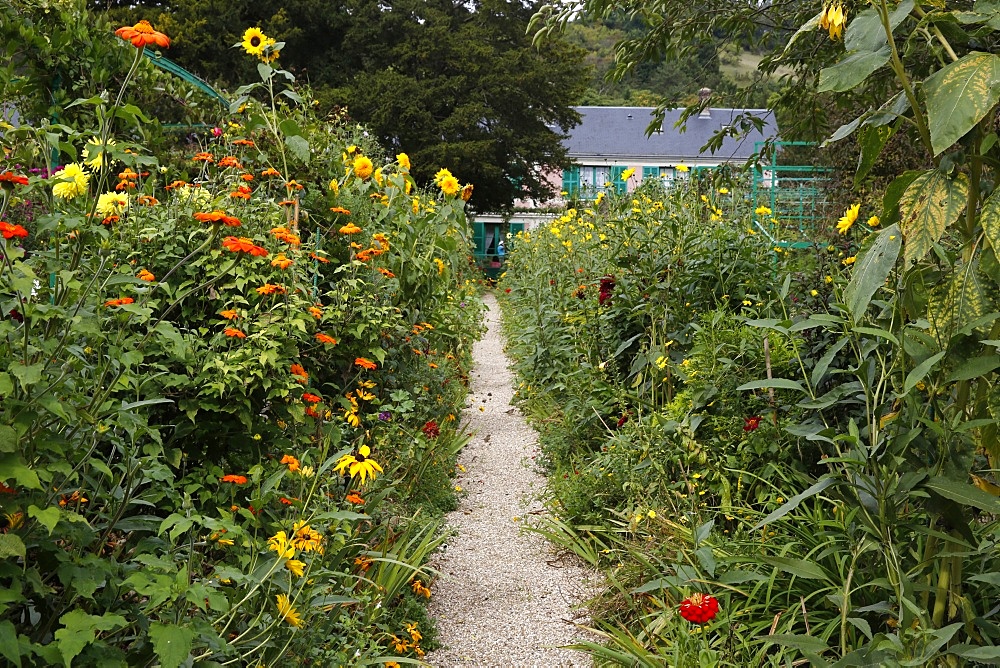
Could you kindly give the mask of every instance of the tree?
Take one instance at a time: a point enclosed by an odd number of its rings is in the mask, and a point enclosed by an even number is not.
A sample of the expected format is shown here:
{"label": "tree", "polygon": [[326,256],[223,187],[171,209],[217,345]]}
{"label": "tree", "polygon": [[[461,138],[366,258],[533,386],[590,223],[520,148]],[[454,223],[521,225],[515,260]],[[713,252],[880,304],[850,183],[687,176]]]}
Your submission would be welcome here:
{"label": "tree", "polygon": [[543,173],[569,166],[561,138],[580,119],[572,107],[582,97],[589,79],[583,51],[560,40],[551,40],[535,49],[525,31],[537,5],[516,0],[476,0],[468,3],[451,0],[344,0],[334,5],[317,0],[262,1],[174,0],[146,5],[175,41],[170,56],[200,76],[215,77],[231,86],[245,82],[250,75],[245,57],[226,47],[238,41],[245,27],[257,26],[285,44],[279,64],[308,81],[316,98],[328,106],[347,106],[352,117],[366,124],[388,149],[410,154],[415,178],[427,184],[439,168],[447,167],[460,179],[476,186],[470,204],[475,210],[507,211],[518,197],[544,199],[553,193]]}

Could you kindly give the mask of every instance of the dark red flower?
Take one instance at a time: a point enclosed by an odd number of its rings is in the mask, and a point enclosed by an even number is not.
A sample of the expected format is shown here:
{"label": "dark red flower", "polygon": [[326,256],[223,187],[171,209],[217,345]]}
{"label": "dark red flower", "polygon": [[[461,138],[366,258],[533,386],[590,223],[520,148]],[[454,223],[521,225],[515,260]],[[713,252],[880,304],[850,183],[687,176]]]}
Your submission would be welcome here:
{"label": "dark red flower", "polygon": [[760,422],[762,418],[759,416],[752,416],[750,417],[744,418],[745,423],[742,429],[746,432],[750,432],[756,430],[759,426]]}
{"label": "dark red flower", "polygon": [[619,419],[616,424],[616,428],[621,428],[629,419],[630,413],[625,411]]}
{"label": "dark red flower", "polygon": [[682,601],[679,606],[679,614],[686,620],[692,623],[699,624],[703,624],[713,619],[718,612],[719,608],[718,601],[712,596],[699,593],[695,593]]}
{"label": "dark red flower", "polygon": [[439,436],[440,432],[438,424],[433,420],[426,422],[422,429],[423,433],[429,438],[436,438]]}
{"label": "dark red flower", "polygon": [[599,284],[599,294],[598,299],[599,305],[603,305],[611,299],[612,293],[616,285],[615,276],[608,274],[601,278]]}

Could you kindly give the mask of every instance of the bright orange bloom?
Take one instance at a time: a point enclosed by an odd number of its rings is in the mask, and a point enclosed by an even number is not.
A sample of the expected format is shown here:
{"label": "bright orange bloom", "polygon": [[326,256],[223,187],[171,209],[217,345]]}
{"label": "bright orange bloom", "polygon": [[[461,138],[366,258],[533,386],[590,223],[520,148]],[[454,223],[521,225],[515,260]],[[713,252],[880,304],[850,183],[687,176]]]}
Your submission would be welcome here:
{"label": "bright orange bloom", "polygon": [[330,260],[315,253],[311,253],[310,256],[313,259],[318,261],[322,263],[328,263],[331,261]]}
{"label": "bright orange bloom", "polygon": [[19,185],[28,185],[28,178],[9,171],[0,173],[0,186],[7,186],[8,184]]}
{"label": "bright orange bloom", "polygon": [[140,195],[135,202],[139,205],[155,206],[159,204],[159,202],[156,198],[149,195]]}
{"label": "bright orange bloom", "polygon": [[305,370],[303,366],[297,363],[290,366],[290,372],[294,375],[299,376],[305,379],[308,379],[309,375]]}
{"label": "bright orange bloom", "polygon": [[254,175],[250,173],[245,173],[241,175],[241,179],[247,182],[251,182],[255,179]]}
{"label": "bright orange bloom", "polygon": [[273,168],[273,166],[261,171],[261,176],[266,177],[276,177],[280,176],[280,172]]}
{"label": "bright orange bloom", "polygon": [[232,142],[235,145],[246,146],[251,147],[255,146],[254,140],[244,139],[237,139]]}
{"label": "bright orange bloom", "polygon": [[122,180],[136,180],[139,175],[128,167],[126,167],[124,171],[118,174],[118,178]]}
{"label": "bright orange bloom", "polygon": [[343,226],[339,229],[339,233],[345,235],[349,235],[358,233],[363,230],[352,222],[349,222],[347,225]]}
{"label": "bright orange bloom", "polygon": [[226,156],[218,161],[217,166],[221,168],[233,167],[239,169],[243,168],[235,156]]}
{"label": "bright orange bloom", "polygon": [[293,501],[285,497],[281,497],[279,500],[280,503],[284,505],[289,505],[287,506],[293,505]]}
{"label": "bright orange bloom", "polygon": [[291,200],[285,199],[287,200],[282,200],[277,203],[281,206],[293,206],[296,204],[296,200]]}
{"label": "bright orange bloom", "polygon": [[290,190],[303,190],[304,186],[300,184],[295,180],[290,181],[285,183],[285,187]]}
{"label": "bright orange bloom", "polygon": [[171,190],[183,187],[189,185],[186,181],[180,180],[176,180],[171,183],[164,186],[166,190],[170,191]]}
{"label": "bright orange bloom", "polygon": [[266,283],[256,289],[256,292],[261,295],[282,294],[287,292],[283,286],[275,284]]}
{"label": "bright orange bloom", "polygon": [[240,330],[235,328],[228,327],[224,330],[224,334],[229,337],[233,337],[237,338],[242,339],[246,338],[246,334]]}
{"label": "bright orange bloom", "polygon": [[326,344],[335,345],[337,344],[337,340],[330,336],[326,334],[322,333],[316,333],[315,338],[320,342]]}
{"label": "bright orange bloom", "polygon": [[245,476],[232,474],[227,474],[220,478],[220,482],[226,482],[235,484],[240,485],[246,484],[248,480]]}
{"label": "bright orange bloom", "polygon": [[110,227],[114,223],[119,222],[120,218],[118,215],[113,214],[106,217],[101,221],[103,225]]}
{"label": "bright orange bloom", "polygon": [[316,307],[309,307],[308,311],[312,315],[317,319],[321,319],[323,315],[323,309]]}
{"label": "bright orange bloom", "polygon": [[135,189],[136,185],[128,180],[123,180],[118,182],[115,187],[115,191],[121,191],[131,189]]}
{"label": "bright orange bloom", "polygon": [[359,251],[356,255],[356,259],[362,262],[368,262],[374,256],[374,252],[370,248],[365,250]]}
{"label": "bright orange bloom", "polygon": [[192,161],[199,161],[203,162],[210,163],[214,162],[214,157],[211,153],[205,152],[199,152],[192,157]]}
{"label": "bright orange bloom", "polygon": [[322,402],[322,397],[311,393],[303,393],[302,397],[303,401],[310,403],[318,403]]}
{"label": "bright orange bloom", "polygon": [[4,221],[0,221],[0,232],[4,239],[10,239],[16,237],[24,238],[28,237],[28,232],[24,227],[18,224],[11,224]]}
{"label": "bright orange bloom", "polygon": [[297,245],[301,243],[300,237],[287,228],[282,226],[283,227],[272,228],[270,231],[273,236],[280,241],[293,245]]}
{"label": "bright orange bloom", "polygon": [[294,264],[294,261],[286,257],[283,253],[279,253],[271,263],[271,265],[279,268],[280,269],[285,269]]}
{"label": "bright orange bloom", "polygon": [[122,27],[116,30],[115,34],[123,39],[132,43],[135,47],[140,49],[150,45],[154,45],[164,48],[169,48],[170,44],[170,39],[166,35],[155,30],[147,20],[142,20],[133,26]]}
{"label": "bright orange bloom", "polygon": [[230,198],[238,198],[240,199],[249,200],[252,192],[251,188],[245,185],[239,185],[236,191],[230,192]]}
{"label": "bright orange bloom", "polygon": [[365,501],[360,495],[357,491],[351,491],[344,499],[349,502],[356,505],[360,505],[365,503]]}
{"label": "bright orange bloom", "polygon": [[266,257],[269,252],[265,249],[255,245],[251,239],[244,237],[238,237],[230,236],[223,239],[222,246],[232,252],[245,252],[251,255],[261,257]]}
{"label": "bright orange bloom", "polygon": [[377,368],[377,364],[369,359],[362,357],[356,358],[354,363],[356,365],[369,370],[373,370]]}
{"label": "bright orange bloom", "polygon": [[304,410],[305,414],[316,419],[321,419],[321,414],[312,406],[307,406]]}
{"label": "bright orange bloom", "polygon": [[215,223],[222,222],[226,225],[232,227],[237,227],[241,226],[241,222],[239,218],[229,216],[220,210],[214,210],[210,212],[197,212],[193,214],[194,218],[202,222],[210,222]]}
{"label": "bright orange bloom", "polygon": [[151,273],[151,272],[144,268],[137,274],[137,278],[144,281],[151,282],[156,280],[155,275]]}
{"label": "bright orange bloom", "polygon": [[239,316],[238,312],[234,309],[223,310],[218,314],[225,319],[232,320],[238,318]]}
{"label": "bright orange bloom", "polygon": [[105,302],[105,306],[114,307],[126,305],[134,303],[134,299],[130,297],[123,297],[116,299],[112,299]]}
{"label": "bright orange bloom", "polygon": [[350,210],[346,209],[342,207],[332,207],[329,209],[333,212],[338,214],[349,215],[351,214]]}
{"label": "bright orange bloom", "polygon": [[296,472],[300,470],[300,463],[298,459],[291,455],[285,454],[280,461],[280,465],[281,464],[287,465],[290,472]]}
{"label": "bright orange bloom", "polygon": [[386,277],[389,278],[395,278],[395,274],[389,270],[385,268],[381,267],[378,267],[377,270]]}

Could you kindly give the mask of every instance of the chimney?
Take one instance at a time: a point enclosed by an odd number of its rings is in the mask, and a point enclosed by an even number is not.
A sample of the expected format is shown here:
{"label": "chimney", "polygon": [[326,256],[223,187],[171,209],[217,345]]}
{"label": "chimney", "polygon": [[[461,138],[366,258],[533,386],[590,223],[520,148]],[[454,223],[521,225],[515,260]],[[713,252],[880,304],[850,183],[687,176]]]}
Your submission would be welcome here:
{"label": "chimney", "polygon": [[712,90],[706,87],[702,87],[698,92],[699,101],[703,108],[698,117],[706,119],[711,118],[710,113],[710,109],[707,104],[708,100],[712,94]]}

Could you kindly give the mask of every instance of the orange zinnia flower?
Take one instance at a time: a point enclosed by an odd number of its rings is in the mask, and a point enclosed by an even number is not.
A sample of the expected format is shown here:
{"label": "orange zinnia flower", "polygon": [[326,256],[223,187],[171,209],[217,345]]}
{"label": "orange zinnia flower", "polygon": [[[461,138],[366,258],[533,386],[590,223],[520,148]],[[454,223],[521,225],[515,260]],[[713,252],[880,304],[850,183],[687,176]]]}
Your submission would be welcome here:
{"label": "orange zinnia flower", "polygon": [[232,167],[240,169],[244,168],[243,167],[235,156],[226,156],[218,161],[217,166],[221,168]]}
{"label": "orange zinnia flower", "polygon": [[240,330],[228,327],[224,330],[224,334],[229,337],[233,337],[241,339],[246,338],[246,334]]}
{"label": "orange zinnia flower", "polygon": [[199,152],[192,157],[192,161],[200,161],[208,163],[214,162],[214,157],[211,153],[205,152]]}
{"label": "orange zinnia flower", "polygon": [[321,419],[321,414],[312,406],[307,406],[304,410],[305,414],[316,419]]}
{"label": "orange zinnia flower", "polygon": [[354,363],[356,365],[369,370],[373,370],[377,368],[377,364],[369,359],[362,357],[356,358]]}
{"label": "orange zinnia flower", "polygon": [[285,199],[287,200],[282,200],[277,203],[281,206],[293,206],[296,204],[296,200],[291,200]]}
{"label": "orange zinnia flower", "polygon": [[356,505],[360,505],[365,503],[365,501],[360,495],[357,491],[351,491],[344,499],[349,502]]}
{"label": "orange zinnia flower", "polygon": [[249,200],[252,192],[252,189],[244,185],[240,185],[236,191],[230,192],[230,198],[237,198],[247,200]]}
{"label": "orange zinnia flower", "polygon": [[355,234],[361,232],[361,228],[356,225],[352,222],[351,222],[346,225],[341,227],[339,230],[340,234],[347,235]]}
{"label": "orange zinnia flower", "polygon": [[356,259],[362,262],[367,262],[374,256],[374,251],[368,249],[360,251],[356,254]]}
{"label": "orange zinnia flower", "polygon": [[285,183],[285,187],[291,190],[303,190],[304,186],[300,184],[295,180],[290,181]]}
{"label": "orange zinnia flower", "polygon": [[294,375],[299,376],[305,379],[308,379],[309,375],[305,370],[303,366],[296,363],[291,365],[290,372]]}
{"label": "orange zinnia flower", "polygon": [[286,257],[283,253],[279,253],[271,263],[271,265],[279,268],[280,269],[285,269],[294,264],[294,261]]}
{"label": "orange zinnia flower", "polygon": [[232,474],[227,474],[220,478],[220,482],[226,482],[235,484],[240,485],[246,484],[248,480],[245,476]]}
{"label": "orange zinnia flower", "polygon": [[266,249],[256,246],[250,238],[229,236],[223,239],[222,246],[232,252],[245,252],[254,256],[265,257],[269,254]]}
{"label": "orange zinnia flower", "polygon": [[28,178],[9,171],[0,173],[0,186],[6,186],[9,184],[24,185],[28,185]]}
{"label": "orange zinnia flower", "polygon": [[148,195],[140,195],[135,202],[139,205],[155,206],[159,204],[159,201],[155,197]]}
{"label": "orange zinnia flower", "polygon": [[171,183],[164,186],[166,190],[170,191],[171,190],[183,187],[189,185],[186,181],[180,180],[176,180]]}
{"label": "orange zinnia flower", "polygon": [[126,305],[134,303],[134,299],[130,297],[123,297],[116,299],[112,299],[105,302],[105,306],[114,307]]}
{"label": "orange zinnia flower", "polygon": [[125,40],[130,42],[137,48],[141,49],[150,45],[154,45],[164,48],[169,48],[170,44],[170,39],[166,35],[155,30],[147,20],[142,20],[133,26],[122,27],[116,30],[114,34]]}
{"label": "orange zinnia flower", "polygon": [[280,241],[293,245],[297,245],[301,243],[300,237],[296,234],[292,233],[288,228],[282,227],[271,228],[271,232],[274,237]]}
{"label": "orange zinnia flower", "polygon": [[322,263],[328,263],[331,261],[330,260],[319,255],[315,253],[311,253],[310,256],[313,259],[318,261]]}
{"label": "orange zinnia flower", "polygon": [[119,222],[120,218],[118,215],[113,214],[106,217],[101,221],[102,225],[109,226],[115,223]]}
{"label": "orange zinnia flower", "polygon": [[273,166],[261,171],[261,176],[266,177],[275,177],[280,176],[280,172],[273,168]]}
{"label": "orange zinnia flower", "polygon": [[224,310],[218,314],[225,319],[230,320],[235,319],[239,317],[238,312],[234,309],[230,309]]}
{"label": "orange zinnia flower", "polygon": [[24,238],[28,237],[28,232],[24,227],[18,224],[11,224],[4,221],[0,221],[0,232],[4,239],[10,239],[16,237]]}
{"label": "orange zinnia flower", "polygon": [[241,179],[247,182],[250,182],[254,180],[254,175],[250,173],[245,173],[241,175]]}
{"label": "orange zinnia flower", "polygon": [[237,139],[232,142],[235,145],[246,146],[251,147],[255,146],[254,140],[244,139]]}
{"label": "orange zinnia flower", "polygon": [[291,455],[285,454],[280,461],[280,464],[287,465],[290,472],[295,472],[300,470],[300,463],[298,459]]}
{"label": "orange zinnia flower", "polygon": [[322,343],[327,344],[336,345],[338,340],[326,334],[322,333],[317,333],[315,336],[316,339]]}
{"label": "orange zinnia flower", "polygon": [[350,210],[346,209],[342,207],[331,207],[330,210],[335,213],[340,214],[349,215],[351,214]]}
{"label": "orange zinnia flower", "polygon": [[146,269],[142,269],[137,275],[140,280],[150,282],[155,281],[155,275]]}
{"label": "orange zinnia flower", "polygon": [[317,319],[321,319],[323,315],[322,309],[317,307],[309,307],[308,311],[312,315]]}
{"label": "orange zinnia flower", "polygon": [[197,212],[192,216],[197,220],[204,222],[209,222],[216,223],[221,222],[230,227],[237,227],[241,226],[241,221],[237,218],[226,214],[220,210],[214,210],[210,212]]}
{"label": "orange zinnia flower", "polygon": [[256,292],[262,295],[283,294],[287,291],[283,286],[275,284],[266,283],[256,289]]}
{"label": "orange zinnia flower", "polygon": [[318,403],[322,402],[322,398],[320,396],[307,392],[302,395],[303,401],[310,403]]}
{"label": "orange zinnia flower", "polygon": [[378,267],[377,270],[386,277],[389,278],[395,278],[395,274],[389,270],[385,268],[381,267]]}

